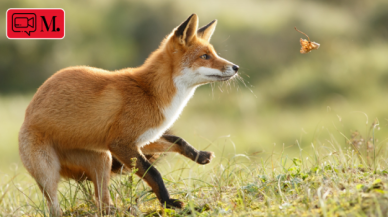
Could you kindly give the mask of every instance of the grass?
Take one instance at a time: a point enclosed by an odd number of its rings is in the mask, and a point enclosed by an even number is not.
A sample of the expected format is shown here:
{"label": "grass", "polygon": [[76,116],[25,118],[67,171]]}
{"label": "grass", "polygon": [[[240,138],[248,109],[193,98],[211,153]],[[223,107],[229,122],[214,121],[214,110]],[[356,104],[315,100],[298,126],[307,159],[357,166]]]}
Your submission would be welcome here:
{"label": "grass", "polygon": [[[168,158],[162,158],[159,167],[163,174],[164,180],[173,198],[184,200],[186,206],[183,210],[163,209],[148,186],[132,174],[119,175],[111,179],[110,191],[113,202],[117,209],[114,216],[273,216],[388,216],[388,192],[386,187],[388,179],[387,160],[387,150],[384,141],[380,142],[374,135],[379,126],[377,120],[370,125],[367,135],[355,131],[348,135],[338,132],[345,139],[341,141],[335,139],[336,135],[331,133],[325,140],[317,140],[304,148],[297,140],[298,152],[294,157],[287,153],[290,148],[283,146],[280,152],[275,150],[265,157],[259,153],[251,155],[222,153],[210,165],[200,166],[180,156],[172,155]],[[0,216],[49,216],[42,195],[26,172],[16,172],[16,176],[3,176],[0,188]],[[93,188],[90,182],[78,183],[66,180],[60,184],[60,202],[65,216],[102,216],[93,200]]]}
{"label": "grass", "polygon": [[[318,106],[281,109],[270,102],[263,108],[252,102],[253,95],[247,91],[225,90],[226,94],[204,88],[200,88],[175,125],[175,132],[199,149],[215,151],[217,157],[208,165],[202,166],[176,154],[170,154],[158,162],[157,167],[161,172],[172,197],[183,200],[186,204],[183,210],[163,209],[148,186],[142,181],[130,174],[112,177],[110,187],[111,197],[117,209],[115,216],[243,216],[384,216],[388,214],[388,196],[386,185],[388,180],[386,127],[383,95],[376,95],[368,101],[352,101],[348,104],[335,104],[331,107]],[[2,96],[0,103],[0,216],[49,216],[43,197],[32,178],[27,174],[18,157],[17,132],[23,120],[23,113],[32,96]],[[63,180],[59,187],[61,208],[66,216],[102,216],[94,202],[92,184],[88,182],[79,184],[73,181]],[[370,117],[378,117],[381,122]],[[369,115],[356,110],[366,111]]]}

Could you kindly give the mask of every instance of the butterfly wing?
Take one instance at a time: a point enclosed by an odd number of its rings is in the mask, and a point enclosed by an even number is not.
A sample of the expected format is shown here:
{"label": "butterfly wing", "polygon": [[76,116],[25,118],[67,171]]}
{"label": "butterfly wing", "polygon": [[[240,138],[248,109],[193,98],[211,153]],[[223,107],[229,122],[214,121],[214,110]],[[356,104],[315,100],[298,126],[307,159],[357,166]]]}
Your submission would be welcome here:
{"label": "butterfly wing", "polygon": [[304,54],[310,52],[311,48],[310,50],[310,44],[307,40],[300,38],[300,40],[301,48],[300,53]]}
{"label": "butterfly wing", "polygon": [[311,42],[310,45],[311,43],[311,49],[318,49],[320,46],[320,44],[315,42]]}

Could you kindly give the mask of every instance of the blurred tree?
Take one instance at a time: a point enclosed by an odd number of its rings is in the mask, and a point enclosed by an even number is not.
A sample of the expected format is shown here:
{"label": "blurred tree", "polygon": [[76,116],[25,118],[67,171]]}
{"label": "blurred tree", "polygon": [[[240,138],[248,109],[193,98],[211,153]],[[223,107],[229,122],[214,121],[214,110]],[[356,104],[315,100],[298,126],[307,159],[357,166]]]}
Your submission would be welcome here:
{"label": "blurred tree", "polygon": [[[62,68],[75,65],[87,65],[112,70],[128,67],[135,67],[141,64],[167,34],[193,12],[199,13],[200,26],[212,21],[206,17],[219,18],[219,23],[216,33],[211,40],[220,55],[240,65],[242,76],[259,89],[262,94],[277,104],[291,104],[306,105],[318,103],[333,95],[351,96],[362,93],[363,89],[357,84],[372,85],[385,78],[388,67],[381,56],[388,55],[386,40],[388,36],[388,7],[384,0],[379,0],[372,2],[356,1],[349,5],[348,1],[298,1],[282,3],[248,0],[241,4],[230,1],[215,1],[210,3],[206,1],[188,2],[170,0],[164,1],[77,1],[53,2],[42,0],[32,2],[28,0],[12,1],[0,1],[0,9],[5,12],[8,8],[27,7],[58,7],[66,10],[66,37],[62,40],[9,40],[4,35],[0,39],[0,94],[33,92],[51,75]],[[321,47],[318,51],[304,55],[299,54],[299,38],[304,37],[292,29],[295,25],[310,36],[312,40],[321,43]],[[5,30],[5,16],[0,18],[0,29]]]}

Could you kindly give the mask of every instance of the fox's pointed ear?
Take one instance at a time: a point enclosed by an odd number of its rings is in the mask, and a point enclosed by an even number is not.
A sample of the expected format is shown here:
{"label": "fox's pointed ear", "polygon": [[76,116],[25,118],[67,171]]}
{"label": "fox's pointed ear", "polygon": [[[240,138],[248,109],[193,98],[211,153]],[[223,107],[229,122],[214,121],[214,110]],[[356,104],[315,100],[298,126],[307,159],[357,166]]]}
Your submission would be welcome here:
{"label": "fox's pointed ear", "polygon": [[178,39],[179,43],[183,45],[189,45],[191,41],[195,36],[196,38],[196,34],[198,27],[198,17],[196,14],[192,14],[191,16],[178,27],[177,27],[175,31],[175,35]]}
{"label": "fox's pointed ear", "polygon": [[205,40],[210,41],[210,39],[214,32],[217,24],[217,20],[214,20],[208,24],[204,26],[199,29],[198,29],[197,33],[197,37],[201,38]]}

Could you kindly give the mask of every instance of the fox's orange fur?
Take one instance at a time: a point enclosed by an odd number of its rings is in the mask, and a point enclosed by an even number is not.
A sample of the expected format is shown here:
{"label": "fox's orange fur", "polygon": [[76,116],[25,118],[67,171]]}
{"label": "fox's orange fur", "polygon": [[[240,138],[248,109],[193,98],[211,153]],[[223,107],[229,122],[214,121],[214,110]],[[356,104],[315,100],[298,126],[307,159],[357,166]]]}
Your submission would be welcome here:
{"label": "fox's orange fur", "polygon": [[228,80],[237,73],[239,67],[217,56],[213,47],[208,43],[216,25],[216,20],[200,29],[197,28],[198,17],[194,14],[172,32],[139,68],[128,68],[112,72],[86,66],[65,68],[54,74],[38,89],[26,111],[25,120],[19,133],[19,148],[22,161],[27,169],[37,182],[46,197],[52,214],[57,216],[61,214],[56,191],[60,176],[77,179],[87,178],[94,182],[97,201],[102,208],[107,210],[111,208],[108,186],[112,164],[112,157],[129,168],[131,167],[131,158],[137,158],[138,175],[150,185],[161,203],[171,207],[182,207],[184,203],[170,198],[159,172],[149,163],[144,154],[167,151],[168,147],[172,147],[171,151],[179,152],[200,163],[208,163],[212,156],[210,152],[199,152],[179,137],[163,134],[174,122],[198,86],[210,82]]}

